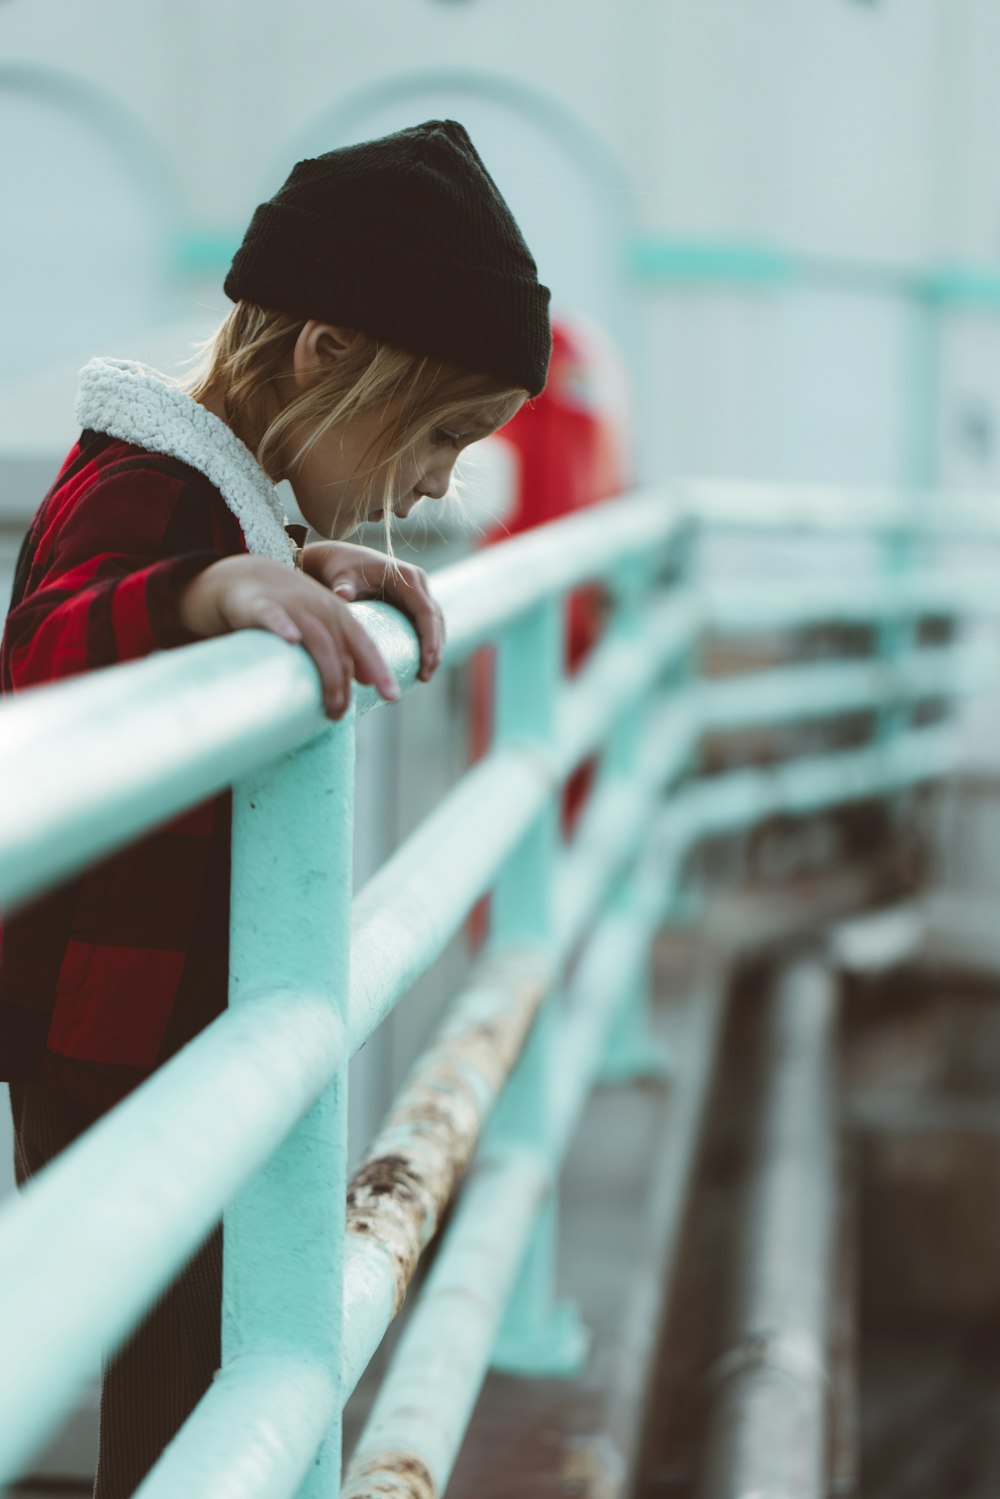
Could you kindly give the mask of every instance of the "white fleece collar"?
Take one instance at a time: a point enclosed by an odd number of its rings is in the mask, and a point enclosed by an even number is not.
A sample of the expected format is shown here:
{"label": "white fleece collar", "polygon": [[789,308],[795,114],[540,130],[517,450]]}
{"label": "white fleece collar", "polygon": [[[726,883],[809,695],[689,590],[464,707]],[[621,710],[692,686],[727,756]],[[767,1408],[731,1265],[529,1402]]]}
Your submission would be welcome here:
{"label": "white fleece collar", "polygon": [[152,452],[174,457],[203,473],[219,491],[241,527],[250,553],[293,566],[294,545],[284,528],[284,514],[276,489],[249,449],[227,425],[158,371],[134,361],[95,357],[81,371],[76,416],[81,428],[102,432]]}

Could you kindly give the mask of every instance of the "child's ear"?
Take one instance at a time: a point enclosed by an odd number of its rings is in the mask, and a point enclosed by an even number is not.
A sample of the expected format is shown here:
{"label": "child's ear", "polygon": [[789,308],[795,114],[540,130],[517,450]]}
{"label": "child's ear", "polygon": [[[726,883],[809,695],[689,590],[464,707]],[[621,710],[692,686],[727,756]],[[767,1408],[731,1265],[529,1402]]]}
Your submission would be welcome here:
{"label": "child's ear", "polygon": [[327,373],[331,365],[344,356],[354,345],[359,335],[356,330],[315,320],[308,320],[299,332],[293,351],[293,370],[297,388],[306,389]]}

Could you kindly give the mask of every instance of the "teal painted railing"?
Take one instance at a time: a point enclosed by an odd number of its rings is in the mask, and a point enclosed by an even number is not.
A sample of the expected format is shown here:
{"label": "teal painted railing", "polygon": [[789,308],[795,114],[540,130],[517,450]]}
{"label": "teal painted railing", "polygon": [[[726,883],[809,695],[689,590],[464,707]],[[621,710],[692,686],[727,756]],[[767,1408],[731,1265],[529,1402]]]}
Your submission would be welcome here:
{"label": "teal painted railing", "polygon": [[[948,773],[957,749],[950,722],[915,727],[906,705],[971,691],[997,678],[995,654],[979,645],[920,646],[916,617],[993,614],[1000,600],[995,570],[958,571],[935,557],[940,537],[1000,542],[1000,519],[988,502],[928,503],[914,521],[902,496],[693,484],[616,501],[513,540],[436,574],[434,587],[447,618],[449,667],[489,641],[497,645],[495,744],[352,900],[353,757],[356,716],[381,705],[372,689],[356,688],[352,714],[336,725],[323,718],[317,675],[303,650],[248,631],[19,696],[0,708],[0,900],[9,909],[226,784],[234,786],[231,993],[229,1010],[0,1212],[0,1477],[16,1474],[43,1442],[107,1347],[115,1346],[225,1211],[222,1373],[139,1492],[153,1496],[330,1496],[341,1482],[340,1413],[399,1307],[416,1264],[474,1154],[454,1215],[354,1457],[343,1491],[359,1499],[394,1464],[443,1491],[489,1362],[524,1371],[569,1370],[583,1358],[587,1333],[554,1288],[558,1169],[594,1079],[648,1057],[649,954],[653,936],[678,906],[684,858],[699,840],[748,827],[777,811],[801,815],[899,791]],[[491,940],[350,1182],[346,1170],[346,1064],[437,956],[484,892],[493,891]],[[874,565],[860,576],[716,583],[698,570],[702,538],[749,533],[874,537]],[[866,745],[698,779],[695,769],[703,733],[869,712],[874,729]],[[874,654],[712,680],[698,670],[705,634],[759,635],[847,621],[870,629]],[[606,635],[579,675],[562,678],[564,594],[592,579],[604,579],[613,605]],[[411,626],[387,606],[360,604],[357,611],[405,687],[415,680],[417,649]],[[559,837],[559,789],[576,765],[599,753],[596,784],[572,840]]]}

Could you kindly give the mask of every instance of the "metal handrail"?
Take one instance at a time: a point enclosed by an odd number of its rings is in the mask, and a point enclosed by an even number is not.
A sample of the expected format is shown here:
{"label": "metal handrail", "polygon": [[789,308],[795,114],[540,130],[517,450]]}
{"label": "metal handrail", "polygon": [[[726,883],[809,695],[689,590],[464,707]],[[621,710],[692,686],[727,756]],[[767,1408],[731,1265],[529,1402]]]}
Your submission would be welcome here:
{"label": "metal handrail", "polygon": [[[973,690],[993,679],[994,657],[986,647],[885,645],[877,661],[774,668],[729,682],[700,675],[697,651],[707,632],[748,632],[850,618],[874,626],[926,612],[974,613],[982,600],[954,570],[901,573],[887,552],[885,575],[786,594],[783,605],[709,592],[698,575],[697,536],[731,526],[803,530],[787,494],[746,491],[744,513],[715,499],[698,514],[698,484],[618,500],[511,541],[436,575],[452,666],[489,641],[497,646],[497,742],[352,900],[350,872],[355,717],[379,704],[372,689],[356,689],[353,711],[336,726],[324,720],[317,674],[303,650],[251,631],[20,695],[0,707],[0,897],[10,908],[230,783],[235,783],[230,1009],[0,1211],[0,1317],[7,1355],[0,1369],[0,1476],[14,1474],[65,1410],[101,1350],[119,1341],[226,1209],[224,1371],[140,1491],[150,1495],[327,1495],[340,1477],[340,1410],[406,1290],[386,1233],[346,1231],[346,1063],[444,947],[480,895],[494,891],[494,927],[487,959],[498,1004],[523,1005],[525,974],[534,986],[533,1013],[463,1136],[466,1154],[487,1126],[472,1197],[478,1214],[516,1200],[504,1272],[493,1277],[470,1357],[481,1378],[499,1329],[506,1367],[579,1357],[581,1336],[551,1299],[552,1187],[567,1140],[624,1006],[643,1014],[643,955],[680,889],[685,855],[699,842],[781,812],[803,815],[945,775],[956,756],[951,724],[916,727],[894,717],[870,745],[700,779],[694,774],[700,734],[867,711]],[[573,586],[602,578],[614,605],[605,639],[575,678],[562,681],[561,601]],[[367,603],[356,609],[406,689],[419,664],[414,631],[395,610]],[[559,786],[592,753],[601,767],[574,839],[561,847],[556,824]],[[449,1441],[419,1459],[441,1488],[471,1408],[469,1387],[447,1392]],[[578,995],[568,1020],[547,1002],[575,954]],[[458,1274],[470,1205],[454,1219],[440,1275]],[[878,540],[906,523],[900,502],[887,502],[866,527]],[[357,1460],[377,1465],[387,1437],[383,1418]],[[435,1217],[410,1228],[411,1260],[433,1230]],[[919,536],[947,534],[922,506]],[[843,514],[865,530],[861,510],[843,495]],[[74,777],[67,780],[64,744],[74,743]],[[73,1244],[57,1230],[73,1214]],[[834,526],[829,506],[817,534]]]}

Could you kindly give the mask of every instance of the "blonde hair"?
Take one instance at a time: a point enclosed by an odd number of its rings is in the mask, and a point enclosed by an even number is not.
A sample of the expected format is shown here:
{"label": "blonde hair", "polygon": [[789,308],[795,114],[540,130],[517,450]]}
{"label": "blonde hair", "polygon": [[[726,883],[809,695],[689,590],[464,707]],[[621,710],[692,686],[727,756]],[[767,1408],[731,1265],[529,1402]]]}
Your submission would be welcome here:
{"label": "blonde hair", "polygon": [[[295,471],[312,446],[338,424],[363,413],[384,411],[387,420],[369,450],[351,528],[355,528],[380,501],[383,509],[386,552],[392,557],[390,518],[400,468],[409,450],[437,428],[454,429],[471,423],[495,429],[511,418],[529,394],[492,376],[471,373],[441,360],[409,353],[361,333],[321,378],[304,390],[296,390],[292,368],[293,349],[306,319],[239,301],[201,351],[199,363],[184,385],[194,400],[222,398],[228,423],[273,479],[287,476],[294,486]],[[294,451],[289,451],[295,432],[309,433]]]}

